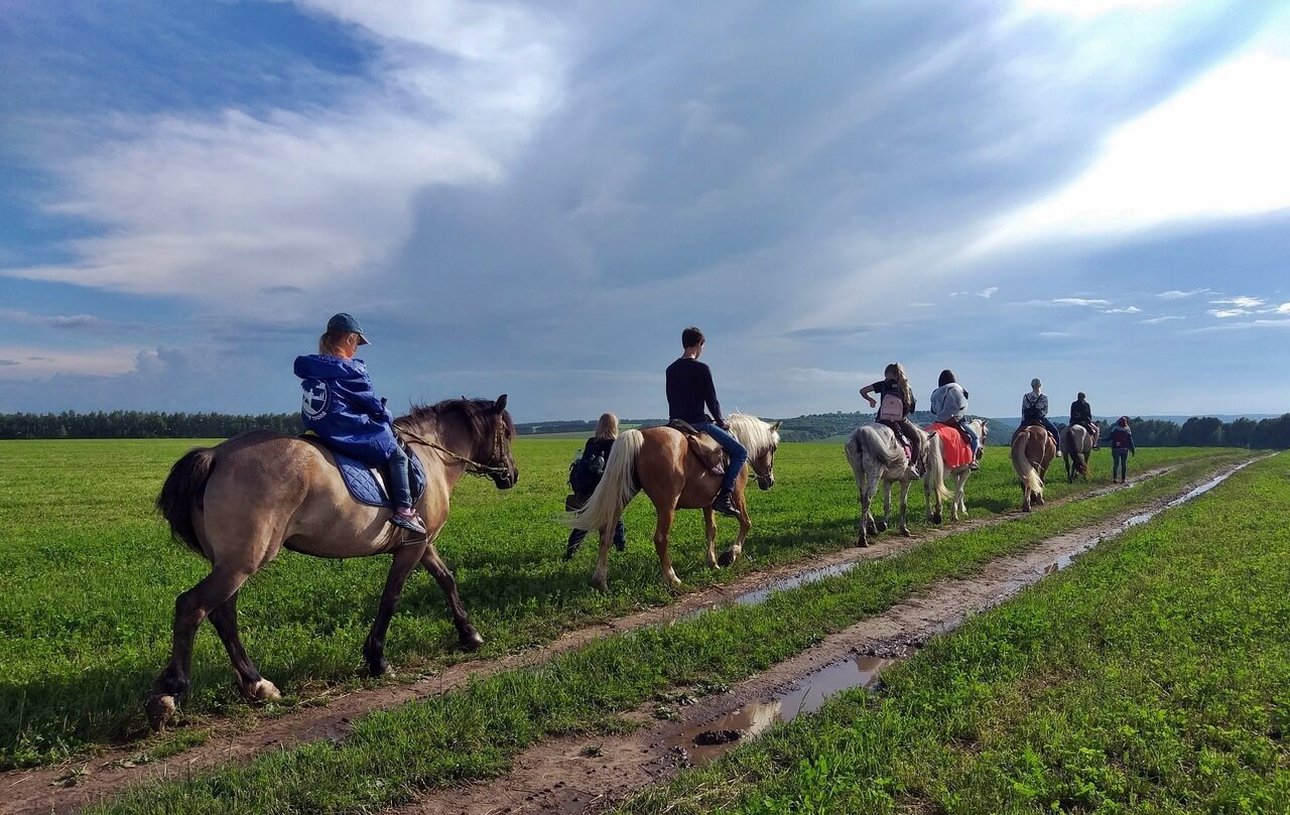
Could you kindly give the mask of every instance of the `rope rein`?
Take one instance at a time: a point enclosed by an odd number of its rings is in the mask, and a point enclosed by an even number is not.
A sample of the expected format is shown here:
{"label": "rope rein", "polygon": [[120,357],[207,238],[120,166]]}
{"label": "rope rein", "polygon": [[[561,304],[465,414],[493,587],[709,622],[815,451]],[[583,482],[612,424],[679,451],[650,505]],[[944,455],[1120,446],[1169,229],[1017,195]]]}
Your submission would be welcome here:
{"label": "rope rein", "polygon": [[[421,444],[447,456],[465,466],[468,473],[486,477],[494,477],[509,475],[509,469],[505,466],[500,464],[490,465],[477,462],[424,437],[417,433],[407,428],[395,425],[395,429],[406,441]],[[503,440],[504,429],[499,421],[494,440],[494,456],[496,460],[502,460]]]}

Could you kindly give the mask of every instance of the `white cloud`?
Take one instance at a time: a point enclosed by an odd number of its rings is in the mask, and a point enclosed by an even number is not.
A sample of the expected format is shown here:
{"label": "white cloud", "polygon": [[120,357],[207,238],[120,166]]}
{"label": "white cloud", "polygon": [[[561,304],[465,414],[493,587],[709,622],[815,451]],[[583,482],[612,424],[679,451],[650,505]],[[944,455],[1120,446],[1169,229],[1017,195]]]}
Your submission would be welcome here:
{"label": "white cloud", "polygon": [[1253,309],[1263,305],[1267,302],[1264,299],[1247,296],[1238,296],[1231,298],[1210,300],[1210,304],[1223,305],[1230,305],[1240,309]]}
{"label": "white cloud", "polygon": [[1086,307],[1101,307],[1110,305],[1110,301],[1102,299],[1091,299],[1067,297],[1065,298],[1054,298],[1051,302],[1061,305],[1070,305]]}
{"label": "white cloud", "polygon": [[1276,312],[1280,314],[1290,314],[1290,302],[1286,302],[1277,307]]}
{"label": "white cloud", "polygon": [[1210,292],[1210,289],[1204,288],[1187,291],[1175,290],[1171,290],[1159,293],[1155,296],[1165,299],[1178,299],[1187,298]]}
{"label": "white cloud", "polygon": [[1166,315],[1157,317],[1145,319],[1140,322],[1153,325],[1170,321],[1187,319],[1183,316],[1179,315]]}
{"label": "white cloud", "polygon": [[1224,319],[1252,314],[1252,312],[1246,309],[1237,308],[1233,309],[1210,309],[1207,313],[1217,318]]}
{"label": "white cloud", "polygon": [[346,0],[312,0],[301,5],[352,24],[378,47],[378,83],[356,89],[324,110],[277,110],[259,117],[232,108],[206,116],[121,118],[95,136],[86,152],[49,168],[65,178],[64,195],[50,210],[102,226],[101,234],[73,243],[77,261],[66,264],[0,270],[0,274],[140,293],[194,296],[224,302],[241,298],[267,284],[314,290],[333,284],[348,286],[379,272],[411,232],[414,196],[431,185],[491,184],[505,175],[507,163],[545,117],[560,104],[564,69],[560,33],[544,16],[510,7],[464,5],[444,2],[350,2]]}
{"label": "white cloud", "polygon": [[1038,337],[1046,339],[1057,339],[1073,337],[1075,335],[1069,332],[1051,331],[1039,332]]}
{"label": "white cloud", "polygon": [[83,350],[65,350],[12,345],[0,347],[0,380],[39,380],[48,379],[56,375],[120,375],[136,369],[140,354],[139,348],[117,347]]}
{"label": "white cloud", "polygon": [[1111,314],[1133,314],[1140,313],[1141,309],[1135,306],[1131,305],[1130,306],[1110,309],[1104,309],[1102,313]]}
{"label": "white cloud", "polygon": [[999,290],[999,287],[988,287],[976,293],[978,297],[989,298]]}
{"label": "white cloud", "polygon": [[1160,105],[1121,127],[1106,139],[1100,155],[1077,180],[1020,211],[1007,214],[967,252],[973,256],[1038,240],[1131,233],[1171,223],[1265,214],[1290,209],[1290,163],[1284,159],[1284,145],[1290,142],[1290,110],[1281,101],[1290,82],[1290,57],[1285,56],[1281,38],[1266,41],[1217,68]]}

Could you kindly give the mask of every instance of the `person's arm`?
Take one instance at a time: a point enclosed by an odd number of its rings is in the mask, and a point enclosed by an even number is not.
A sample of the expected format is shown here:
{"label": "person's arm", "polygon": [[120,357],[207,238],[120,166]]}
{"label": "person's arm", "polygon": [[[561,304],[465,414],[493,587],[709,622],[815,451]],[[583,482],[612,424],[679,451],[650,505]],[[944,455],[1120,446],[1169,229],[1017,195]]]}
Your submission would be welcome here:
{"label": "person's arm", "polygon": [[704,401],[711,413],[715,424],[724,429],[726,426],[717,397],[710,369],[705,366],[704,371],[704,381],[702,384],[704,391]]}
{"label": "person's arm", "polygon": [[860,389],[859,393],[868,403],[870,407],[875,407],[877,403],[876,402],[872,395],[878,387],[880,387],[882,383],[873,383]]}
{"label": "person's arm", "polygon": [[350,403],[357,411],[365,413],[375,421],[386,423],[391,423],[393,418],[390,411],[386,408],[384,400],[377,397],[369,377],[365,375],[356,374],[343,380],[337,380],[337,384],[343,388]]}

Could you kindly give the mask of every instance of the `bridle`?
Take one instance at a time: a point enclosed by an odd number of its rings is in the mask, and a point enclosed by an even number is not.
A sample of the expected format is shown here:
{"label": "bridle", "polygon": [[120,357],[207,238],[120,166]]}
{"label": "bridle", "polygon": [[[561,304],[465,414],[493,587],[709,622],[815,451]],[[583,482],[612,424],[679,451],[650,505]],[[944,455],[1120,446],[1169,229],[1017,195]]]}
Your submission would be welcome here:
{"label": "bridle", "polygon": [[[407,428],[395,425],[396,431],[408,441],[428,447],[465,466],[467,473],[496,479],[503,476],[510,477],[511,469],[503,464],[482,464],[447,448],[436,442],[428,439]],[[496,422],[496,428],[493,441],[492,462],[502,462],[505,458],[505,423],[499,418]]]}

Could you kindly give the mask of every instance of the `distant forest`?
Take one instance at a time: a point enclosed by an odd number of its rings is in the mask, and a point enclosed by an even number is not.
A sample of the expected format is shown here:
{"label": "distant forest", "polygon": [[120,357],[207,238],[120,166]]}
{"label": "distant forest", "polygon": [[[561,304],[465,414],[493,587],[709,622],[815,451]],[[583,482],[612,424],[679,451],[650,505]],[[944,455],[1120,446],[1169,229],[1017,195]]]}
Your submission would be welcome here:
{"label": "distant forest", "polygon": [[[130,411],[44,414],[26,413],[0,414],[0,439],[51,439],[68,438],[91,439],[132,438],[225,438],[250,429],[265,429],[294,434],[301,430],[299,414],[232,415],[211,413],[165,413]],[[1137,446],[1220,446],[1262,449],[1290,449],[1290,412],[1279,417],[1259,420],[1237,419],[1228,423],[1212,417],[1191,417],[1181,425],[1168,420],[1135,418],[1130,421]],[[847,435],[859,425],[873,420],[870,411],[806,415],[784,420],[780,431],[783,441],[809,441]],[[516,429],[522,436],[562,432],[594,432],[595,421],[574,420],[518,424]],[[989,443],[1006,444],[1018,420],[989,419]],[[663,423],[659,419],[627,419],[624,424],[646,426]],[[932,414],[917,411],[912,417],[918,425],[931,423]],[[1105,432],[1111,420],[1102,420]]]}

